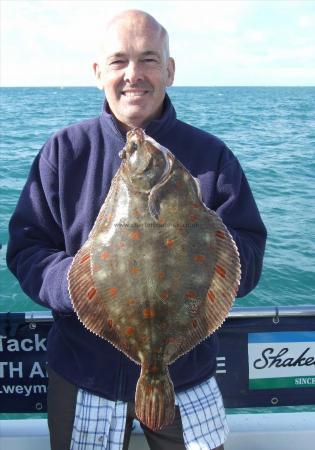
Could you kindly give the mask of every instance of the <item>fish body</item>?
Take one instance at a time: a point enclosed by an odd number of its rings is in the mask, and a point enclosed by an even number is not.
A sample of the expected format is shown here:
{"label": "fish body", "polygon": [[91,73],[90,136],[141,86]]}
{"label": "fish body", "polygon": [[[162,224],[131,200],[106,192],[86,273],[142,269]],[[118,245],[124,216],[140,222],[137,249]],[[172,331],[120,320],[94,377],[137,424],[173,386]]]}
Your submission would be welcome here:
{"label": "fish body", "polygon": [[126,147],[121,151],[122,163],[111,183],[111,187],[88,238],[75,257],[68,273],[69,293],[76,313],[86,328],[110,342],[134,361],[141,365],[141,373],[137,385],[135,399],[136,414],[140,420],[152,429],[159,429],[174,420],[174,389],[169,375],[168,366],[216,330],[224,321],[234,300],[240,280],[240,265],[238,252],[235,243],[221,219],[202,202],[198,185],[187,169],[166,149],[147,136],[141,128],[128,132]]}

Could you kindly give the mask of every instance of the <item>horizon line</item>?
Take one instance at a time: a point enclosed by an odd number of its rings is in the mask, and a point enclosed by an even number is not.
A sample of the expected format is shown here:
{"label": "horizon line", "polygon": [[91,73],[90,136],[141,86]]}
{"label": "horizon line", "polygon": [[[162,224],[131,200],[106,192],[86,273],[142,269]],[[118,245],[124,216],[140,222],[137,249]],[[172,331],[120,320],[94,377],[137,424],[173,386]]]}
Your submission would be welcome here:
{"label": "horizon line", "polygon": [[[183,85],[177,85],[168,87],[167,90],[175,88],[206,88],[229,87],[251,87],[255,88],[260,87],[266,87],[264,88],[271,87],[315,87],[315,84],[282,84],[284,85],[278,84],[263,85],[241,84],[221,85],[217,84],[205,85],[190,85],[187,84]],[[0,89],[3,88],[55,88],[59,89],[70,88],[94,88],[98,90],[97,86],[91,85],[51,85],[4,85],[6,86],[0,85]]]}

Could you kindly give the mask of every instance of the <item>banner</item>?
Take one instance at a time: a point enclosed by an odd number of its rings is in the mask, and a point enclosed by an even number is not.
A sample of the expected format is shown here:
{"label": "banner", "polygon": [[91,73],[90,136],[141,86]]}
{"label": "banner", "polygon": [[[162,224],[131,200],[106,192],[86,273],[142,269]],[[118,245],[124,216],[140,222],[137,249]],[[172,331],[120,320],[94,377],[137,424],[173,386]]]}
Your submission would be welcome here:
{"label": "banner", "polygon": [[46,342],[48,333],[51,326],[51,321],[26,323],[24,319],[24,314],[0,314],[0,413],[23,412],[45,412],[47,408],[46,399],[47,385],[46,362]]}
{"label": "banner", "polygon": [[[254,407],[308,405],[315,404],[315,316],[306,317],[298,316],[296,317],[268,317],[229,318],[219,332],[220,340],[220,355],[225,361],[224,373],[217,373],[218,383],[221,389],[226,407]],[[218,363],[218,372],[222,368]]]}
{"label": "banner", "polygon": [[[278,317],[276,321],[271,317],[252,317],[228,318],[219,331],[220,350],[217,360],[217,369],[216,378],[221,389],[226,407],[239,407],[302,405],[315,404],[315,317]],[[46,341],[52,320],[27,322],[23,313],[0,314],[0,413],[46,412],[47,377],[46,370]]]}

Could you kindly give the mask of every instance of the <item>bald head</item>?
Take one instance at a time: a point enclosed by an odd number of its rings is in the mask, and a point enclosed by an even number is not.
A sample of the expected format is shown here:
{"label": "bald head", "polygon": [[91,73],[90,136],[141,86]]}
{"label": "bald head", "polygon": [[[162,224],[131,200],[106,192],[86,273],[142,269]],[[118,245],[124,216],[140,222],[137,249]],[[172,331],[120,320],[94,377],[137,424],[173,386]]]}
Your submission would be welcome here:
{"label": "bald head", "polygon": [[149,35],[154,35],[159,39],[163,47],[163,51],[165,59],[169,58],[169,39],[167,30],[152,16],[144,11],[131,9],[121,12],[109,20],[106,24],[101,37],[100,48],[102,55],[106,50],[109,44],[119,32],[127,29],[133,31],[136,36],[138,31],[145,32]]}

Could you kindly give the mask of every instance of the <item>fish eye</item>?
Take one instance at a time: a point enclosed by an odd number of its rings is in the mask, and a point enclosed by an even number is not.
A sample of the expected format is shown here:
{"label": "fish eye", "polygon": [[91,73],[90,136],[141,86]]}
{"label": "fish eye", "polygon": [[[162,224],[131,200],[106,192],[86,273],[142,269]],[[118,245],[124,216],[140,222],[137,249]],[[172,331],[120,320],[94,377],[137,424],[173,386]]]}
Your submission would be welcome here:
{"label": "fish eye", "polygon": [[134,151],[136,151],[138,149],[138,145],[134,142],[132,142],[131,146],[131,150]]}

